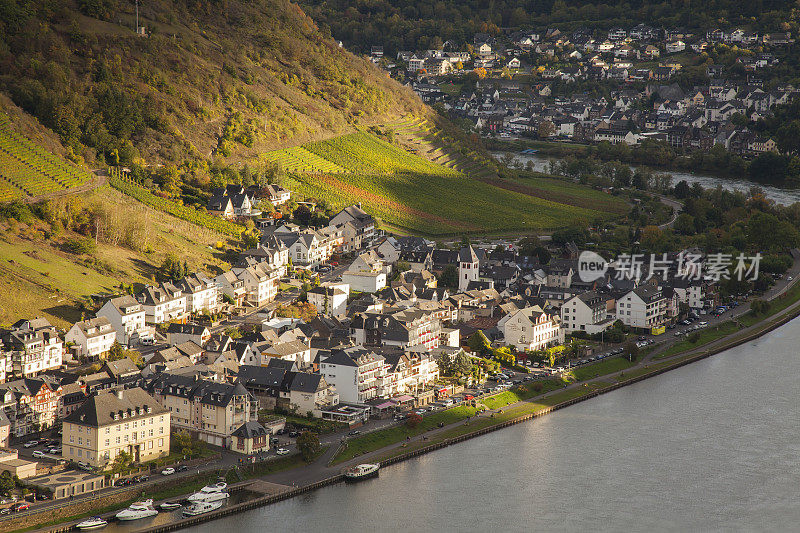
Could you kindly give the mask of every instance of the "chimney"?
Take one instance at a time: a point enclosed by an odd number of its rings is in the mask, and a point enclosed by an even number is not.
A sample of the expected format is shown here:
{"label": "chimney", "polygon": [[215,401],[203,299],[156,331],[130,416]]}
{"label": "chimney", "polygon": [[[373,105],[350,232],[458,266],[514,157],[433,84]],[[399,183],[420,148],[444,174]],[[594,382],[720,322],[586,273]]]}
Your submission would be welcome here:
{"label": "chimney", "polygon": [[121,389],[119,389],[115,391],[116,397],[120,400],[124,399],[123,398],[123,390]]}

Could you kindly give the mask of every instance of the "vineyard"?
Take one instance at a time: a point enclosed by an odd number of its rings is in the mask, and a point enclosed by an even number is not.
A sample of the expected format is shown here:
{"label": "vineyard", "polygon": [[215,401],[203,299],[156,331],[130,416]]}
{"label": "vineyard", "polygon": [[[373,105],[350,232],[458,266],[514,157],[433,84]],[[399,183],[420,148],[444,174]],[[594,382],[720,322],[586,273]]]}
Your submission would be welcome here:
{"label": "vineyard", "polygon": [[[475,161],[462,155],[459,161],[447,166],[433,162],[366,132],[360,132],[302,146],[304,151],[332,164],[342,170],[326,172],[292,172],[286,184],[300,198],[314,198],[326,201],[336,209],[358,202],[389,227],[432,236],[464,233],[510,231],[541,231],[562,227],[571,222],[586,222],[615,215],[625,210],[625,203],[599,191],[573,184],[541,182],[520,184],[488,177],[476,171],[481,168]],[[401,132],[426,127],[414,122],[398,127]],[[448,153],[448,161],[455,162],[458,156]],[[284,154],[294,149],[278,151]],[[474,175],[467,168],[475,168]]]}
{"label": "vineyard", "polygon": [[37,196],[57,192],[84,184],[89,178],[87,173],[69,164],[38,146],[28,139],[13,130],[7,116],[0,112],[0,201],[9,201],[30,196]]}
{"label": "vineyard", "polygon": [[162,211],[199,226],[205,227],[223,234],[238,237],[244,229],[242,226],[213,215],[155,195],[147,189],[127,178],[123,177],[118,170],[112,170],[109,179],[109,184],[116,189],[153,208]]}

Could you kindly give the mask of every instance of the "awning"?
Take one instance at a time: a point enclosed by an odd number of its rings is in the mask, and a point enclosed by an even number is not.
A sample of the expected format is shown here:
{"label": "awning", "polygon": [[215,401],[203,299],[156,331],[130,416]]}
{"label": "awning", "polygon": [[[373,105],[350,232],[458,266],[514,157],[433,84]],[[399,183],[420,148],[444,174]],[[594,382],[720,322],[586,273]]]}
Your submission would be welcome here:
{"label": "awning", "polygon": [[382,403],[375,406],[375,408],[380,409],[387,409],[395,406],[397,404],[396,403],[392,401],[389,401]]}
{"label": "awning", "polygon": [[394,401],[397,402],[401,403],[410,401],[414,401],[414,397],[409,395],[404,395],[397,397],[393,398]]}

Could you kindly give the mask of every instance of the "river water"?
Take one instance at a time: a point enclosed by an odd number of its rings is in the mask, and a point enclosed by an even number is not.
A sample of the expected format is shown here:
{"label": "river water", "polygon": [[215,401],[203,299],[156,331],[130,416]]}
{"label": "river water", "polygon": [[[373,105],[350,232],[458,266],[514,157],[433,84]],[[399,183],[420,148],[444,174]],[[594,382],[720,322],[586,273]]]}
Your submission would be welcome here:
{"label": "river water", "polygon": [[556,412],[548,416],[508,428],[382,470],[378,478],[355,485],[336,485],[293,499],[192,528],[192,533],[287,531],[291,532],[446,531],[710,531],[797,530],[800,518],[800,383],[797,379],[797,340],[800,336],[799,319],[760,339],[682,368]]}
{"label": "river water", "polygon": [[[800,201],[800,190],[790,189],[783,189],[771,186],[757,184],[744,179],[728,178],[721,178],[713,176],[686,172],[654,169],[657,171],[672,175],[673,179],[673,185],[683,180],[690,184],[698,183],[705,188],[714,188],[719,185],[728,190],[737,190],[747,193],[751,187],[757,186],[763,190],[766,197],[774,200],[777,204],[788,205]],[[538,172],[549,172],[549,158],[534,154],[511,153],[515,159],[524,165],[530,161],[533,165],[533,169]],[[499,159],[511,152],[493,152],[494,156]]]}

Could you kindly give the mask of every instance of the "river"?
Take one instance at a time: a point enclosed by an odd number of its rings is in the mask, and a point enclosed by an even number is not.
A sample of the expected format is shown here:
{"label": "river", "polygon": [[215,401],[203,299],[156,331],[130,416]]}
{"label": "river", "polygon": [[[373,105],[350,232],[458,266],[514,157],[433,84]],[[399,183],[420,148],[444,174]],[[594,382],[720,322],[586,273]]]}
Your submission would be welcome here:
{"label": "river", "polygon": [[353,486],[338,484],[293,499],[192,528],[191,533],[286,531],[364,532],[369,531],[619,531],[796,530],[800,515],[800,386],[795,376],[800,320],[795,320],[762,338],[701,361],[559,411],[545,417],[508,428],[382,470],[379,478]]}
{"label": "river", "polygon": [[[673,179],[673,185],[684,179],[689,184],[699,183],[705,188],[714,188],[719,185],[728,190],[737,190],[747,193],[751,187],[760,187],[764,192],[765,196],[773,200],[778,204],[787,205],[800,201],[800,190],[794,189],[785,189],[754,183],[745,179],[729,178],[722,178],[708,175],[679,171],[674,171],[655,169],[656,171],[672,175]],[[524,165],[530,161],[533,165],[533,169],[538,172],[549,172],[549,157],[535,154],[526,154],[506,152],[493,152],[492,154],[498,159],[510,153],[520,162]]]}

